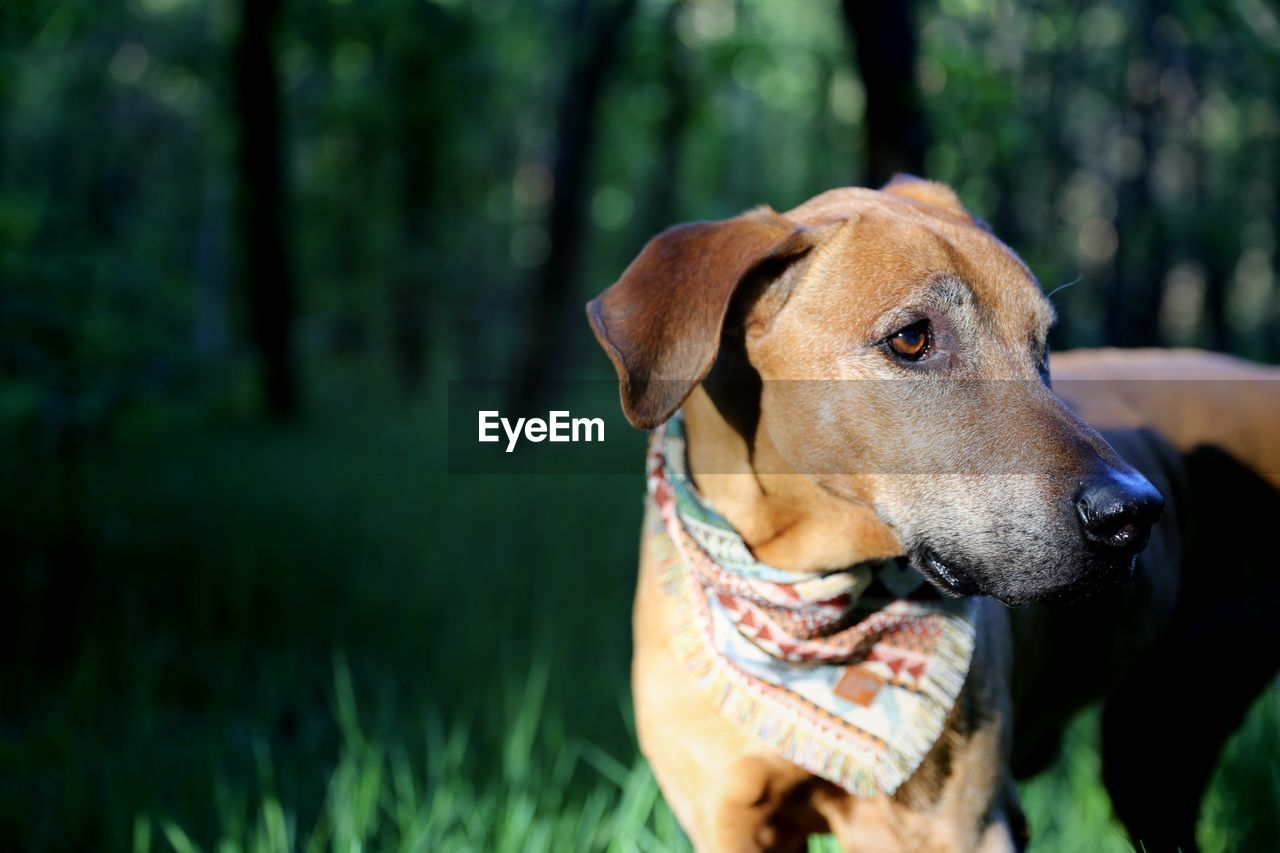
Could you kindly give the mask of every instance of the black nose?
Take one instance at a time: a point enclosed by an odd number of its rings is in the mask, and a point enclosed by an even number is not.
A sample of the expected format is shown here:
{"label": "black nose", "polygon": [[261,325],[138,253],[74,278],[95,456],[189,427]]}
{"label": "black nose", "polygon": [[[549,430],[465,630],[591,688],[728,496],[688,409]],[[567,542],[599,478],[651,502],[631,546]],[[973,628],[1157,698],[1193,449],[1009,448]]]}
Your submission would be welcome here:
{"label": "black nose", "polygon": [[1160,517],[1165,503],[1159,492],[1144,478],[1137,474],[1109,473],[1087,479],[1076,496],[1075,504],[1085,537],[1094,544],[1104,548],[1135,553],[1147,545],[1151,528]]}

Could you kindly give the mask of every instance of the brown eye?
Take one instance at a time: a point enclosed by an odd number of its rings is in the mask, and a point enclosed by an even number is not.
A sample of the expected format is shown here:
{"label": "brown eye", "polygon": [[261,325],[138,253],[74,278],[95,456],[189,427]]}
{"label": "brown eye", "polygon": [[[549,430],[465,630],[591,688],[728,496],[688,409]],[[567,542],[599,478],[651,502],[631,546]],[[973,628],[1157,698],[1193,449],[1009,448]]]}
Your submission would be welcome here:
{"label": "brown eye", "polygon": [[922,321],[902,329],[890,336],[887,342],[894,354],[901,358],[911,361],[918,360],[927,353],[930,341],[929,326],[928,321]]}

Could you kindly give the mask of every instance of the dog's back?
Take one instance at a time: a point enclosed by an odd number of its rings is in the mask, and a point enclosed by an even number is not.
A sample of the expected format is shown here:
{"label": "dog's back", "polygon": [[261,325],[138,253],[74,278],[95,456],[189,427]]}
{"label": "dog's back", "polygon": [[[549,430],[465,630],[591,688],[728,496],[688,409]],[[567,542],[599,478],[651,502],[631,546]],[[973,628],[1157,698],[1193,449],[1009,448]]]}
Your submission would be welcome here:
{"label": "dog's back", "polygon": [[1280,368],[1256,364],[1220,354],[1193,350],[1144,350],[1092,349],[1054,354],[1052,361],[1053,389],[1097,429],[1152,428],[1184,454],[1202,447],[1214,447],[1228,454],[1274,487],[1280,490],[1280,441],[1276,431],[1280,421]]}

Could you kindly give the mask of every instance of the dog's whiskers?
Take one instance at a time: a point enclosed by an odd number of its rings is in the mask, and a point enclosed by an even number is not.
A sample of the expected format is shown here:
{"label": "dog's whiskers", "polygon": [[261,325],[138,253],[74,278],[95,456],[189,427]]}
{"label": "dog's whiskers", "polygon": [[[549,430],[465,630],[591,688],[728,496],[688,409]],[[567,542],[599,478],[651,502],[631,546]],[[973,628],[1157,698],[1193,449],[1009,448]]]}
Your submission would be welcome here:
{"label": "dog's whiskers", "polygon": [[1079,275],[1073,280],[1063,284],[1055,288],[1046,294],[1047,298],[1051,300],[1056,294],[1073,286],[1079,283],[1083,280],[1083,275]]}

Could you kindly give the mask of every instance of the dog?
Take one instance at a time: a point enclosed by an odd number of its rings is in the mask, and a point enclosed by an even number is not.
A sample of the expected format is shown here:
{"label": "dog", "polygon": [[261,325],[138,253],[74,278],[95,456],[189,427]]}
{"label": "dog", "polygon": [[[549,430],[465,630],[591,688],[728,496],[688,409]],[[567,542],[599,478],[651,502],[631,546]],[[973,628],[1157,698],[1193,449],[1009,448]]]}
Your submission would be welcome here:
{"label": "dog", "polygon": [[1102,700],[1102,773],[1118,816],[1146,850],[1192,849],[1198,805],[1221,746],[1280,664],[1280,586],[1268,531],[1280,514],[1280,370],[1196,351],[1078,351],[1048,356],[1047,336],[1055,312],[1028,267],[942,184],[900,175],[880,190],[849,188],[828,191],[781,215],[764,206],[727,220],[680,225],[653,238],[617,281],[586,306],[590,326],[618,372],[622,408],[633,426],[654,430],[678,413],[684,424],[688,473],[702,500],[730,525],[760,563],[805,579],[858,565],[909,564],[937,591],[971,606],[972,644],[966,677],[926,755],[895,790],[856,794],[789,759],[725,714],[699,685],[672,633],[669,583],[650,535],[642,546],[634,613],[633,694],[639,743],[675,816],[699,851],[801,850],[811,833],[830,832],[848,850],[1000,850],[1020,848],[1028,838],[1014,780],[1046,767],[1072,714]]}

